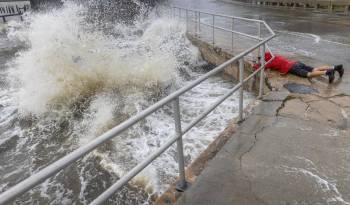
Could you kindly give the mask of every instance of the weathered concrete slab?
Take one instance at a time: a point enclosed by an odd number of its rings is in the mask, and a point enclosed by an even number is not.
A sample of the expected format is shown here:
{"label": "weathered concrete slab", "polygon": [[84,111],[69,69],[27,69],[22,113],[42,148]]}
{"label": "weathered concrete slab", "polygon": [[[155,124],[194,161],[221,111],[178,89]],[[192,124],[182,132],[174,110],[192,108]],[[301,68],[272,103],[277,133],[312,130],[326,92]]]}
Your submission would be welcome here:
{"label": "weathered concrete slab", "polygon": [[350,96],[337,96],[339,97],[335,97],[329,100],[332,101],[334,103],[338,104],[339,106],[346,107],[350,107]]}
{"label": "weathered concrete slab", "polygon": [[284,107],[280,109],[279,114],[280,116],[291,117],[296,117],[296,116],[303,119],[306,119],[306,112],[308,108],[308,105],[300,99],[296,98],[295,99],[291,99],[285,102],[285,103]]}
{"label": "weathered concrete slab", "polygon": [[276,91],[270,92],[265,95],[262,100],[265,101],[283,101],[289,94],[289,92],[285,89],[281,88],[283,89],[280,89],[280,91]]}
{"label": "weathered concrete slab", "polygon": [[350,199],[350,189],[349,185],[350,181],[346,179],[350,168],[347,162],[348,156],[344,156],[344,152],[349,151],[349,137],[348,133],[330,129],[328,126],[316,122],[297,119],[279,117],[277,123],[267,128],[262,132],[257,135],[257,143],[251,151],[242,157],[242,168],[247,178],[250,178],[252,182],[252,191],[262,200],[267,204],[330,204],[346,204]]}
{"label": "weathered concrete slab", "polygon": [[290,92],[302,94],[309,94],[319,92],[316,89],[310,86],[308,86],[296,83],[288,83],[283,86],[290,91]]}
{"label": "weathered concrete slab", "polygon": [[252,134],[256,133],[256,131],[261,129],[274,121],[274,117],[261,115],[252,115],[248,117],[237,129],[238,132],[244,134]]}
{"label": "weathered concrete slab", "polygon": [[247,152],[254,143],[255,141],[255,137],[251,135],[240,135],[233,141],[231,139],[217,155],[214,160],[211,161],[207,167],[197,179],[195,184],[178,200],[176,204],[218,204],[225,204],[229,205],[234,204],[239,200],[243,204],[261,204],[260,200],[255,200],[254,194],[250,190],[250,182],[245,177],[240,168],[240,156]]}
{"label": "weathered concrete slab", "polygon": [[282,101],[273,101],[269,102],[263,101],[253,109],[255,115],[273,116],[277,115],[276,114],[277,110],[283,103]]}
{"label": "weathered concrete slab", "polygon": [[[348,116],[350,116],[349,96],[350,92],[350,72],[346,72],[342,80],[337,77],[334,84],[329,85],[326,78],[306,79],[291,75],[284,75],[268,70],[266,73],[270,81],[271,88],[280,92],[272,92],[265,96],[249,117],[240,125],[224,147],[207,165],[190,189],[185,192],[178,200],[176,204],[317,204],[350,204],[350,167],[348,162],[350,158],[350,134]],[[338,50],[342,53],[347,49],[339,49],[334,46],[325,49],[328,53],[316,52],[323,49],[315,48],[313,43],[312,50],[317,54],[307,57],[300,55],[295,55],[295,60],[300,60],[311,65],[318,65],[339,63],[340,56]],[[317,89],[319,93],[305,94],[282,92],[283,85],[287,83],[297,83]],[[225,50],[230,50],[230,39],[222,35],[214,44]],[[283,39],[279,39],[275,51],[284,55],[289,54],[282,49]],[[343,56],[340,61],[348,68],[348,58]],[[298,37],[298,45],[302,47],[303,41]],[[287,44],[293,44],[289,37]],[[334,55],[328,55],[331,49]],[[204,41],[206,36],[201,36]]]}
{"label": "weathered concrete slab", "polygon": [[254,108],[252,113],[238,128],[222,149],[206,167],[191,188],[180,197],[176,204],[180,205],[185,204],[274,204],[350,204],[350,166],[348,162],[350,155],[350,133],[348,117],[350,113],[350,108],[347,102],[350,98],[347,94],[333,96],[331,92],[327,97],[316,94],[291,94],[282,89],[280,91],[272,92],[265,96],[258,106]]}

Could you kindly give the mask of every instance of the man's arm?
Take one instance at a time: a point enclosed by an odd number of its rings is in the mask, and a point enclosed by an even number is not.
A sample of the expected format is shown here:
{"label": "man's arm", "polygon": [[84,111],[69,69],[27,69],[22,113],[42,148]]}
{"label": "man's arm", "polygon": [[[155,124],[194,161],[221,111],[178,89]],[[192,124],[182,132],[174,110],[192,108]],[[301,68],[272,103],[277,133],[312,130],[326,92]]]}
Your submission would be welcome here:
{"label": "man's arm", "polygon": [[261,64],[256,62],[257,61],[251,61],[247,62],[249,63],[251,67],[255,70],[259,69]]}

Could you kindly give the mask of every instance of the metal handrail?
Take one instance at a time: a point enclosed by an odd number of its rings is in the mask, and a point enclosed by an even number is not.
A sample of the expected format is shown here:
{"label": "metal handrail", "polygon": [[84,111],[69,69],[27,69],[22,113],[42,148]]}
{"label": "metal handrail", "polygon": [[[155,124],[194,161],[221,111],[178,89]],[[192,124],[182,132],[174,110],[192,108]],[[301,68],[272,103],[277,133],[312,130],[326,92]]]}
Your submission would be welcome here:
{"label": "metal handrail", "polygon": [[[225,31],[229,32],[243,36],[256,40],[262,40],[262,38],[251,35],[236,31],[232,30],[217,26],[214,26],[214,28]],[[201,24],[208,26],[212,26],[213,25],[201,22]]]}
{"label": "metal handrail", "polygon": [[[21,21],[23,21],[23,14],[26,10],[24,6],[23,8],[17,8],[17,13],[8,14],[0,15],[0,16],[3,20],[4,23],[8,22],[7,21],[6,19],[7,17],[18,16],[20,17]],[[23,12],[21,11],[22,9],[23,11]]]}
{"label": "metal handrail", "polygon": [[[261,36],[261,26],[263,25],[268,31],[271,35],[275,35],[275,33],[266,22],[259,19],[252,19],[234,16],[231,16],[219,14],[215,14],[210,12],[202,11],[180,7],[175,6],[170,8],[171,16],[174,17],[178,17],[182,18],[182,11],[185,11],[186,27],[187,29],[188,27],[189,22],[193,22],[196,24],[195,27],[195,35],[199,37],[201,30],[201,25],[204,25],[212,28],[212,44],[215,45],[215,31],[218,30],[224,31],[228,32],[232,34],[231,45],[231,50],[234,51],[234,34],[235,34],[259,41],[264,40]],[[237,31],[234,30],[235,19],[236,20],[247,21],[255,23],[257,23],[258,29],[257,35],[256,36]],[[230,19],[232,23],[232,27],[230,28],[225,28],[215,25],[215,17],[222,17],[228,19]],[[212,24],[205,23],[201,21],[201,16],[203,16],[203,14],[208,15],[212,17]],[[194,19],[189,17],[189,13],[194,13],[195,17]],[[270,50],[269,47],[268,50]],[[177,14],[178,11],[178,16]]]}
{"label": "metal handrail", "polygon": [[194,9],[190,9],[177,6],[173,6],[172,8],[191,11],[194,12],[198,12],[204,14],[212,15],[217,16],[228,18],[232,18],[241,20],[255,22],[259,22],[264,23],[265,21],[257,19],[243,18],[245,17],[231,16],[222,14],[218,14],[205,11],[198,10]]}
{"label": "metal handrail", "polygon": [[[103,193],[96,198],[91,204],[101,204],[105,201],[119,189],[128,182],[177,141],[177,149],[179,157],[179,169],[180,177],[177,189],[182,190],[186,189],[187,183],[185,177],[185,168],[183,154],[182,136],[237,90],[240,89],[239,112],[239,119],[243,121],[243,86],[246,81],[260,73],[260,83],[259,96],[263,95],[263,85],[265,62],[264,55],[267,42],[276,36],[273,32],[270,36],[232,58],[185,86],[167,96],[146,109],[103,134],[53,163],[4,192],[0,194],[0,204],[4,204],[14,199],[18,196],[26,192],[50,177],[56,174],[63,169],[87,154],[102,144],[116,136],[172,101],[174,107],[175,131],[176,135],[172,137],[154,153],[149,156],[123,176]],[[210,77],[222,71],[228,66],[239,61],[240,78],[240,82],[225,95],[219,99],[203,113],[183,129],[181,127],[179,96],[195,87]],[[243,79],[244,65],[243,61],[244,57],[260,47],[261,63],[261,67],[245,79]],[[257,21],[264,23],[260,20]]]}

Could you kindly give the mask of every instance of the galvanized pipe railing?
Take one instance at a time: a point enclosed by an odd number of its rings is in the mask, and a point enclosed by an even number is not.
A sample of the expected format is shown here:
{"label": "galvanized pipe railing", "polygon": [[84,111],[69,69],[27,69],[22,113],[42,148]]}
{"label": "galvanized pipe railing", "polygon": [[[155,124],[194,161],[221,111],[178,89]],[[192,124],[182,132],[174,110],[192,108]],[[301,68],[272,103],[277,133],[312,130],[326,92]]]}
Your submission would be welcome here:
{"label": "galvanized pipe railing", "polygon": [[[271,35],[274,36],[275,32],[268,26],[266,22],[259,19],[251,19],[233,16],[230,16],[195,10],[179,7],[172,7],[171,12],[174,14],[169,16],[176,17],[176,10],[178,10],[179,16],[177,17],[182,18],[181,11],[186,11],[186,28],[188,28],[188,21],[196,23],[195,28],[200,28],[200,24],[210,27],[212,30],[212,45],[215,46],[215,29],[225,31],[231,33],[231,51],[234,52],[234,34],[235,34],[249,38],[253,40],[261,41],[263,40],[262,35],[262,23]],[[256,23],[257,29],[257,34],[255,35],[248,34],[234,30],[234,20],[239,20],[243,21]],[[220,17],[232,20],[232,24],[231,28],[224,28],[220,26],[215,25],[215,17]],[[261,72],[260,77],[260,83],[258,99],[262,97],[263,92],[264,72]],[[201,14],[205,14],[211,16],[212,20],[212,24],[201,22],[200,18]],[[271,54],[270,48],[266,45],[262,45],[263,49],[259,48],[257,49],[258,57],[264,56],[266,47]],[[189,18],[189,12],[195,13],[195,20]],[[195,36],[200,37],[200,29],[196,29]],[[261,64],[265,64],[264,59],[261,59]],[[239,115],[241,121],[241,115]],[[199,19],[196,18],[199,17]],[[239,70],[240,72],[240,67]]]}
{"label": "galvanized pipe railing", "polygon": [[[276,36],[272,31],[270,36],[260,41],[255,45],[249,48],[200,77],[187,85],[172,93],[146,109],[115,127],[98,137],[41,170],[4,192],[0,194],[0,204],[4,204],[9,202],[47,179],[92,151],[107,141],[110,140],[170,102],[173,103],[175,126],[175,136],[171,137],[165,144],[160,146],[157,151],[149,156],[123,176],[114,184],[94,200],[91,204],[102,204],[117,191],[139,173],[177,141],[177,150],[179,158],[179,181],[176,188],[180,191],[184,191],[188,184],[185,177],[185,167],[183,155],[183,147],[182,136],[215,109],[219,105],[236,91],[240,88],[239,103],[239,120],[243,120],[243,86],[248,80],[260,73],[261,79],[264,77],[265,60],[262,54],[261,67],[243,80],[244,61],[244,57],[261,47],[261,53],[265,52],[266,43]],[[210,77],[222,71],[227,67],[239,61],[240,77],[240,82],[235,86],[226,94],[220,98],[218,100],[183,129],[181,127],[181,119],[179,99],[181,95],[195,87]],[[260,83],[260,89],[259,96],[262,96],[262,83]],[[269,28],[267,24],[260,20],[253,20],[261,22]],[[251,20],[243,18],[236,18],[238,19]],[[186,10],[187,16],[190,10]]]}
{"label": "galvanized pipe railing", "polygon": [[21,21],[23,21],[23,15],[22,17],[23,13],[24,13],[28,10],[27,9],[26,7],[20,8],[17,6],[16,5],[16,9],[17,13],[13,13],[1,15],[0,16],[2,19],[4,24],[5,22],[6,24],[7,20],[6,18],[8,17],[19,16]]}
{"label": "galvanized pipe railing", "polygon": [[[181,11],[185,11],[186,13],[186,24],[187,26],[189,22],[193,22],[197,24],[195,26],[196,30],[195,35],[198,36],[200,32],[200,26],[203,25],[210,27],[212,30],[212,43],[214,46],[215,42],[215,29],[226,31],[232,33],[232,51],[233,49],[233,34],[235,34],[256,40],[260,41],[262,40],[261,35],[261,26],[264,25],[264,26],[268,31],[271,35],[275,35],[275,32],[268,26],[266,22],[259,19],[252,19],[234,16],[230,16],[226,15],[218,14],[207,12],[196,10],[179,7],[172,7],[171,10],[171,16],[176,17],[176,10],[178,10],[179,17],[181,18]],[[257,34],[256,36],[237,31],[235,31],[233,26],[234,22],[234,20],[237,20],[249,22],[256,22],[257,24]],[[227,28],[225,28],[215,25],[215,17],[220,17],[233,20],[232,21],[232,25],[231,29]],[[201,21],[201,17],[200,19],[201,14],[203,14],[211,16],[212,20],[212,24],[205,23]],[[195,15],[195,19],[193,19],[189,17],[189,13],[193,13]]]}

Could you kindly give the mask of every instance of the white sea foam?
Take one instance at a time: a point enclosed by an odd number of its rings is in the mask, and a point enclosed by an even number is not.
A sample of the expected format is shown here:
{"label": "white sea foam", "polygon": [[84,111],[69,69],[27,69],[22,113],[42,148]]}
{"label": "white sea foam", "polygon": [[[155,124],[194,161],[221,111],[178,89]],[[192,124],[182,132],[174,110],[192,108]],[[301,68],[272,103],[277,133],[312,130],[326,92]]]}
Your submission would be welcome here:
{"label": "white sea foam", "polygon": [[296,167],[282,166],[283,171],[287,173],[292,173],[301,174],[303,175],[312,181],[317,185],[317,190],[318,188],[322,190],[322,192],[321,196],[326,199],[328,205],[331,202],[338,202],[345,205],[349,205],[350,203],[350,202],[344,200],[343,196],[342,195],[339,191],[337,187],[336,180],[329,179],[317,173],[317,170],[313,170],[314,172],[311,171],[307,169],[301,168]]}
{"label": "white sea foam", "polygon": [[[35,114],[42,114],[54,103],[65,102],[73,102],[79,97],[106,89],[117,88],[125,86],[150,86],[161,83],[166,83],[173,78],[178,63],[172,49],[167,42],[176,35],[183,35],[184,31],[180,24],[168,19],[152,21],[141,38],[114,38],[97,31],[89,31],[88,26],[84,26],[84,7],[71,3],[66,3],[65,7],[48,13],[34,15],[29,19],[30,23],[28,27],[11,32],[10,36],[25,40],[29,47],[26,51],[21,51],[15,61],[17,69],[12,74],[18,80],[20,89],[18,96],[19,107],[21,112]],[[127,26],[119,30],[129,30]],[[116,25],[122,27],[124,25]]]}

